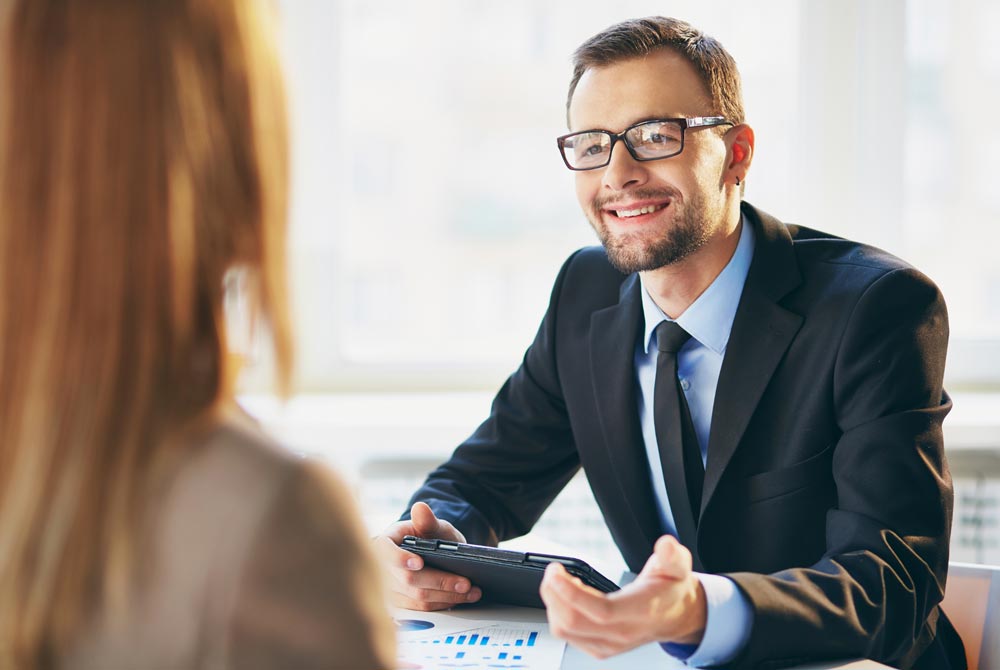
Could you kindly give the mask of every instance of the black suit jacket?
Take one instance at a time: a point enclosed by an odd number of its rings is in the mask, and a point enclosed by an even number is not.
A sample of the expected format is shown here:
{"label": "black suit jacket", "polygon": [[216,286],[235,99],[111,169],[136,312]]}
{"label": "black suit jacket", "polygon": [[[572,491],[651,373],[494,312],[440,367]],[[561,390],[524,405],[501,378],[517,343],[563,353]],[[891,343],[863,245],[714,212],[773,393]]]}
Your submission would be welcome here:
{"label": "black suit jacket", "polygon": [[[941,388],[948,332],[946,309],[937,287],[923,274],[886,252],[777,220],[745,203],[742,210],[756,230],[756,249],[734,321],[717,388],[709,440],[703,497],[697,527],[678,518],[680,540],[692,550],[697,570],[728,574],[747,597],[754,613],[750,640],[733,667],[780,666],[820,658],[867,657],[904,668],[963,668],[962,646],[940,610],[948,559],[952,490],[943,450],[941,425],[952,404]],[[496,396],[490,416],[414,496],[454,523],[472,543],[485,543],[492,528],[501,540],[526,533],[581,464],[613,536],[631,570],[640,570],[661,533],[638,416],[634,352],[643,324],[638,276],[618,273],[599,247],[578,251],[565,264],[556,281],[548,310],[524,361]]]}

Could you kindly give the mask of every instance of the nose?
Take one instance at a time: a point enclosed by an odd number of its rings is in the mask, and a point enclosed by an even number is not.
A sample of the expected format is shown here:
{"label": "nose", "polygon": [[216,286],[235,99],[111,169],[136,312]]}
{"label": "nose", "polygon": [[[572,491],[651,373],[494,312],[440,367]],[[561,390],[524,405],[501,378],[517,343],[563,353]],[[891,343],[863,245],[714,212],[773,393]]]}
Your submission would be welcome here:
{"label": "nose", "polygon": [[618,191],[643,185],[648,180],[648,174],[643,163],[634,159],[629,152],[627,147],[623,141],[619,141],[613,148],[609,163],[604,169],[602,180],[602,186],[606,189],[613,191]]}

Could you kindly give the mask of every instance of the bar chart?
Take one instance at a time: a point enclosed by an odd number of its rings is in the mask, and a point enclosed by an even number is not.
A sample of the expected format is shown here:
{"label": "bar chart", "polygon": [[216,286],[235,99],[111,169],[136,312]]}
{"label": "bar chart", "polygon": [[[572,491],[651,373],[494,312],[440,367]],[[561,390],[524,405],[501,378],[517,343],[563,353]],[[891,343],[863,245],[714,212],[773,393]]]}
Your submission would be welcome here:
{"label": "bar chart", "polygon": [[401,636],[399,643],[399,658],[422,668],[452,668],[504,670],[527,670],[558,667],[564,648],[563,643],[553,638],[543,629],[516,627],[498,624],[442,635],[416,636]]}

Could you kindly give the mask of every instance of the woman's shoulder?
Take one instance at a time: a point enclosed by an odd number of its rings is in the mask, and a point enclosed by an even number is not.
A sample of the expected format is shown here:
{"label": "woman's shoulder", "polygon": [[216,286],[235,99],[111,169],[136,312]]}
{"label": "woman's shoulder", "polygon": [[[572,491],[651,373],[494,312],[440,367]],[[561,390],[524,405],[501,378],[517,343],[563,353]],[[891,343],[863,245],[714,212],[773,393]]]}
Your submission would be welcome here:
{"label": "woman's shoulder", "polygon": [[[249,420],[229,417],[187,433],[172,451],[176,457],[158,469],[142,502],[144,509],[134,547],[137,572],[125,606],[118,614],[103,606],[94,611],[88,625],[64,658],[63,668],[134,667],[237,667],[255,654],[293,662],[286,667],[310,667],[312,660],[328,661],[331,653],[345,654],[347,638],[337,638],[336,650],[330,647],[331,621],[367,643],[354,646],[367,653],[359,667],[390,667],[393,641],[379,594],[375,576],[350,490],[333,472],[283,447]],[[273,635],[283,630],[282,621],[299,621],[289,637]],[[353,590],[353,582],[369,585],[371,599]]]}
{"label": "woman's shoulder", "polygon": [[[257,663],[269,667],[392,667],[394,656],[394,634],[386,612],[381,583],[351,491],[328,467],[290,454],[251,426],[231,425],[223,427],[208,443],[205,455],[213,462],[205,465],[207,481],[224,482],[250,496],[248,485],[260,486],[254,512],[241,522],[252,526],[241,532],[245,545],[227,562],[238,575],[216,601],[227,604],[225,609],[213,613],[212,618],[224,628],[216,639],[225,642],[215,648],[220,666],[243,667]],[[226,505],[235,502],[232,493],[220,496],[214,505]]]}
{"label": "woman's shoulder", "polygon": [[341,526],[355,524],[355,505],[349,488],[329,467],[305,458],[277,442],[250,419],[237,415],[230,415],[210,427],[187,438],[189,442],[177,451],[183,455],[165,477],[160,500],[153,503],[151,524],[159,529],[161,550],[164,545],[199,547],[212,546],[220,538],[225,538],[225,545],[205,554],[204,560],[234,567],[239,564],[276,522],[305,532],[309,524]]}

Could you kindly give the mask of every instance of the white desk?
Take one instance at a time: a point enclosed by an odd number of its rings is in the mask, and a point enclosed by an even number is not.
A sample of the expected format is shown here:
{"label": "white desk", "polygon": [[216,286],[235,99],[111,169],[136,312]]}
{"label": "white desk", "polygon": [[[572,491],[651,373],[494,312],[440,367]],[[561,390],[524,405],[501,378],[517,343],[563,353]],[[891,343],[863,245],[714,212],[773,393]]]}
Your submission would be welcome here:
{"label": "white desk", "polygon": [[[566,646],[560,666],[538,670],[691,670],[688,666],[670,656],[657,644],[650,644],[605,660],[598,660],[571,646]],[[548,630],[545,610],[538,608],[530,608],[501,605],[472,605],[434,614],[456,620],[469,619],[470,623],[488,620],[503,624],[526,624],[534,628]],[[504,548],[521,551],[532,551],[563,555],[576,555],[573,550],[532,533],[502,544]],[[888,666],[866,659],[845,661],[813,663],[793,667],[788,670],[894,670]],[[398,618],[421,619],[424,613],[397,610]],[[622,573],[617,582],[621,587],[635,579],[635,574],[627,571]],[[434,665],[426,665],[421,670],[433,670]],[[589,560],[593,566],[599,568],[605,567]],[[613,574],[605,568],[604,574]]]}
{"label": "white desk", "polygon": [[[638,669],[673,670],[687,669],[687,666],[669,656],[657,644],[651,644],[605,660],[598,660],[571,646],[567,646],[560,667],[548,670],[634,670]],[[545,611],[541,609],[506,606],[470,606],[438,613],[456,619],[467,619],[471,621],[491,620],[504,623],[529,624],[534,627],[547,626]],[[887,670],[888,666],[869,660],[856,660],[812,664],[796,666],[795,670]],[[422,613],[399,610],[397,614],[405,614],[408,618],[420,619]]]}

